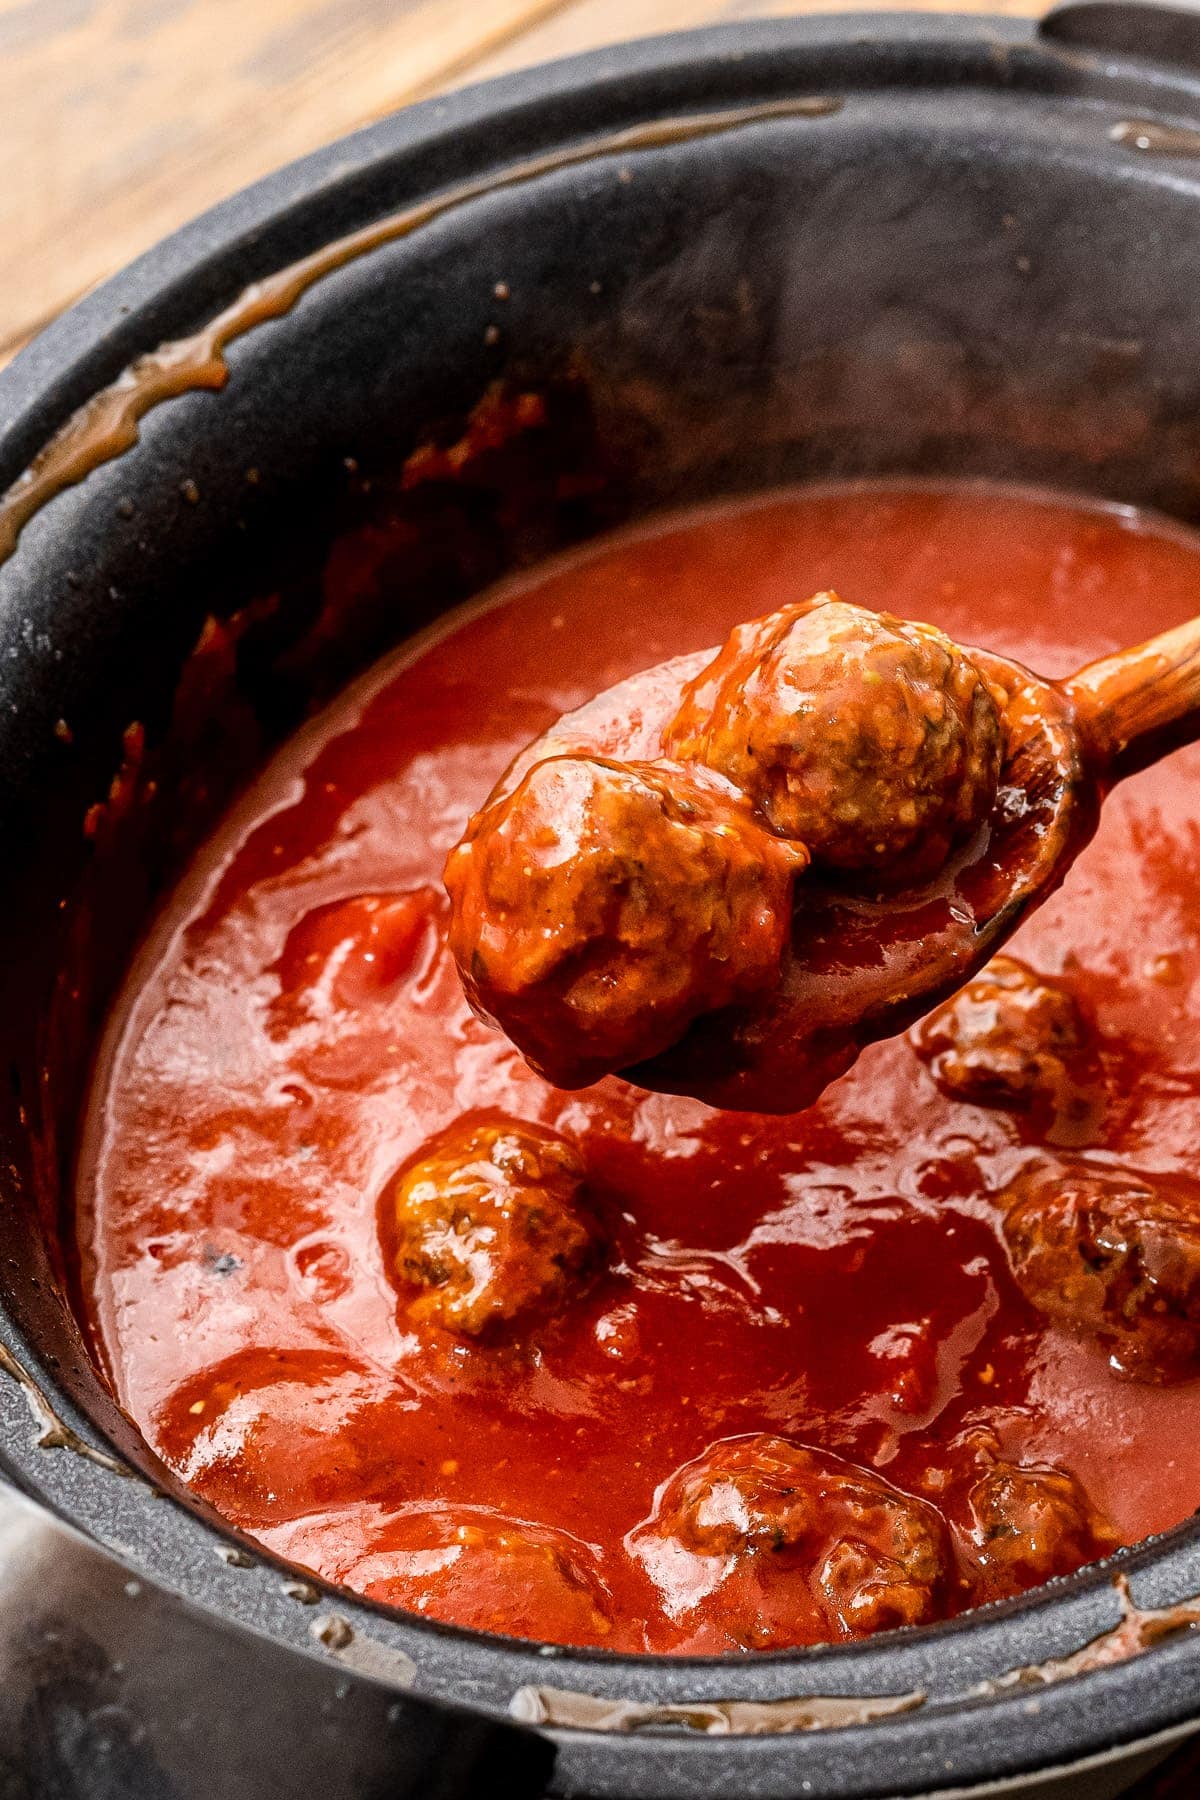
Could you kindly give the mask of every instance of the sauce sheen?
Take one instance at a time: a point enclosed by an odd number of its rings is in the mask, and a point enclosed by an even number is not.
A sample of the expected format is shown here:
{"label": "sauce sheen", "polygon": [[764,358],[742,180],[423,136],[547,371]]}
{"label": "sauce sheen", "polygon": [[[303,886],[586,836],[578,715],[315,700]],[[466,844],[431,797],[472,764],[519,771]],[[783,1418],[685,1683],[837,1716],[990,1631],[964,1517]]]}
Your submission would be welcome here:
{"label": "sauce sheen", "polygon": [[[578,1093],[554,1090],[467,1009],[447,946],[443,861],[508,761],[558,715],[645,666],[722,641],[732,625],[832,586],[853,602],[925,621],[1056,677],[1191,616],[1200,595],[1200,541],[1155,520],[1008,489],[882,486],[812,489],[666,521],[541,572],[462,613],[334,706],[284,750],[199,858],[133,970],[97,1074],[79,1190],[79,1229],[88,1322],[119,1399],[165,1462],[207,1502],[280,1555],[379,1600],[487,1629],[624,1650],[715,1651],[750,1647],[706,1599],[693,1557],[666,1554],[645,1528],[669,1479],[720,1439],[771,1433],[861,1466],[933,1506],[951,1486],[963,1433],[990,1426],[1008,1458],[1069,1469],[1122,1543],[1174,1525],[1200,1503],[1200,1382],[1145,1386],[1114,1373],[1103,1350],[1033,1310],[1011,1274],[994,1197],[1040,1149],[1043,1125],[1022,1111],[949,1097],[905,1037],[876,1045],[807,1112],[783,1118],[718,1112],[611,1078]],[[1200,850],[1200,748],[1184,751],[1120,787],[1066,885],[1013,939],[1013,955],[1068,987],[1096,1021],[1097,1098],[1069,1128],[1071,1153],[1169,1176],[1200,1168],[1200,918],[1193,901]],[[547,1313],[493,1337],[473,1338],[422,1323],[390,1271],[382,1199],[423,1145],[467,1114],[488,1111],[551,1128],[580,1150],[604,1251]],[[800,1612],[784,1635],[809,1642],[823,1631]],[[951,1614],[973,1598],[960,1578],[940,1603]]]}

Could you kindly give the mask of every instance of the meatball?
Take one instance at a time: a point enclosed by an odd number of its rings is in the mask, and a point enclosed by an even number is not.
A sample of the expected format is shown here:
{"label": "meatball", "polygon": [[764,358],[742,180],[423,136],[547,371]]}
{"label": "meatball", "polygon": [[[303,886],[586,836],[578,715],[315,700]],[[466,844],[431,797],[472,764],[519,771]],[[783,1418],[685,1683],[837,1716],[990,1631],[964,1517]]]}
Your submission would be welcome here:
{"label": "meatball", "polygon": [[1006,1597],[1058,1576],[1065,1575],[1107,1554],[1118,1541],[1093,1510],[1085,1490],[1070,1471],[1058,1467],[1024,1466],[1000,1460],[972,1486],[968,1498],[972,1526],[970,1540],[977,1572],[973,1595],[977,1603]]}
{"label": "meatball", "polygon": [[718,1442],[672,1478],[660,1495],[655,1530],[699,1557],[721,1559],[723,1579],[733,1577],[729,1608],[762,1612],[764,1618],[808,1608],[832,1635],[857,1636],[886,1628],[923,1622],[935,1616],[950,1561],[944,1519],[933,1507],[895,1488],[872,1471],[788,1439],[767,1434]]}
{"label": "meatball", "polygon": [[413,1316],[472,1337],[562,1299],[587,1260],[595,1240],[595,1226],[580,1203],[584,1169],[573,1147],[552,1131],[495,1114],[463,1119],[432,1140],[394,1181],[384,1224],[395,1272],[402,1284],[422,1290],[409,1308]]}
{"label": "meatball", "polygon": [[386,1374],[334,1349],[300,1348],[271,1340],[270,1309],[264,1307],[258,1344],[248,1344],[214,1364],[197,1357],[195,1372],[163,1398],[157,1414],[157,1441],[180,1476],[207,1502],[247,1531],[275,1530],[296,1517],[331,1510],[336,1517],[394,1478],[395,1457],[385,1425],[396,1396]]}
{"label": "meatball", "polygon": [[815,1453],[784,1438],[763,1435],[720,1442],[675,1474],[663,1495],[659,1511],[660,1526],[688,1548],[701,1554],[726,1556],[794,1546],[811,1537],[817,1522],[818,1502],[813,1483],[819,1480],[819,1462]]}
{"label": "meatball", "polygon": [[1070,1112],[1084,1099],[1089,1029],[1076,1000],[1065,987],[1006,955],[996,956],[971,982],[912,1028],[911,1042],[940,1088],[953,1097],[984,1105]]}
{"label": "meatball", "polygon": [[561,1531],[475,1508],[420,1507],[387,1521],[371,1537],[360,1556],[337,1571],[339,1580],[370,1599],[478,1630],[538,1638],[549,1632],[559,1642],[578,1644],[607,1644],[614,1629],[612,1602],[589,1548]]}
{"label": "meatball", "polygon": [[579,1087],[669,1047],[698,1015],[742,1000],[775,984],[790,933],[793,876],[808,862],[804,847],[776,838],[756,821],[744,801],[718,776],[661,765],[623,764],[580,756],[558,756],[534,765],[515,789],[479,815],[448,861],[445,877],[453,908],[449,942],[475,1010],[500,1025],[538,1071],[562,1087]]}
{"label": "meatball", "polygon": [[1148,1178],[1128,1170],[1063,1163],[1024,1170],[1001,1198],[1007,1209],[1003,1227],[1017,1281],[1032,1304],[1047,1317],[1095,1336],[1117,1370],[1142,1381],[1163,1383],[1200,1373],[1200,1184],[1180,1176]]}
{"label": "meatball", "polygon": [[684,687],[681,707],[663,737],[667,755],[716,768],[743,790],[776,830],[807,845],[815,864],[899,880],[914,879],[940,868],[954,845],[986,817],[995,799],[1001,760],[1001,728],[996,699],[973,660],[934,627],[855,607],[830,593],[737,627],[710,665]]}

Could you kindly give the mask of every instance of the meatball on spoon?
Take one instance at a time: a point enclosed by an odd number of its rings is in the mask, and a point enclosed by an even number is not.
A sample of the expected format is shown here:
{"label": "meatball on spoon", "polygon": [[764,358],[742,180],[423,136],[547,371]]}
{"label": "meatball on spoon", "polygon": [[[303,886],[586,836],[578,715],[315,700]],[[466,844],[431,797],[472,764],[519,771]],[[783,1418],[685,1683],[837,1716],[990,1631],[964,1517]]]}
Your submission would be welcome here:
{"label": "meatball on spoon", "polygon": [[736,628],[724,646],[657,665],[610,688],[562,719],[518,756],[450,856],[445,876],[453,907],[450,941],[469,1000],[556,1086],[576,1089],[614,1071],[648,1089],[694,1096],[723,1108],[786,1114],[809,1106],[869,1043],[897,1033],[970,978],[1055,888],[1095,831],[1103,798],[1116,781],[1200,735],[1200,620],[1052,683],[1005,657],[952,644],[940,631],[821,595]]}

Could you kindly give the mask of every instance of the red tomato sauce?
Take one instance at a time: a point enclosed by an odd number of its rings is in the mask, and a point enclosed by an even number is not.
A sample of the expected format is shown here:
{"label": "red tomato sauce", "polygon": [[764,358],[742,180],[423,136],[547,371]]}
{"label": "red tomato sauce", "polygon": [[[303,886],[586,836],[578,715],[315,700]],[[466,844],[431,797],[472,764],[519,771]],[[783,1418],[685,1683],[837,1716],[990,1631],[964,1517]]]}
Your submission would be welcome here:
{"label": "red tomato sauce", "polygon": [[[961,1539],[954,1474],[964,1431],[990,1423],[1010,1455],[1069,1468],[1124,1543],[1177,1524],[1200,1504],[1200,1382],[1150,1386],[1120,1377],[1097,1347],[1035,1313],[1012,1278],[993,1197],[1028,1157],[1033,1124],[1020,1113],[948,1099],[904,1038],[877,1045],[809,1111],[787,1119],[718,1112],[609,1079],[579,1094],[553,1090],[467,1009],[446,947],[443,859],[512,756],[559,713],[649,663],[720,642],[733,624],[832,585],[853,601],[922,619],[1056,676],[1192,615],[1200,588],[1200,540],[1153,520],[1033,493],[891,486],[815,489],[687,516],[599,545],[460,612],[346,696],[285,748],[195,863],[132,971],[97,1075],[78,1199],[84,1287],[94,1341],[120,1400],[167,1465],[220,1513],[286,1558],[380,1601],[488,1630],[632,1651],[718,1651],[764,1641],[734,1628],[675,1558],[645,1549],[656,1492],[717,1439],[765,1431],[850,1460],[943,1510]],[[1200,749],[1192,749],[1120,787],[1064,889],[1018,934],[1013,953],[1075,991],[1097,1020],[1104,1092],[1082,1148],[1152,1174],[1200,1167],[1200,908]],[[550,1315],[492,1341],[416,1324],[387,1264],[379,1204],[397,1170],[447,1124],[484,1107],[555,1128],[579,1147],[606,1244],[599,1268]],[[773,1644],[823,1636],[808,1609],[774,1606]],[[980,1597],[961,1575],[940,1602],[952,1614]]]}

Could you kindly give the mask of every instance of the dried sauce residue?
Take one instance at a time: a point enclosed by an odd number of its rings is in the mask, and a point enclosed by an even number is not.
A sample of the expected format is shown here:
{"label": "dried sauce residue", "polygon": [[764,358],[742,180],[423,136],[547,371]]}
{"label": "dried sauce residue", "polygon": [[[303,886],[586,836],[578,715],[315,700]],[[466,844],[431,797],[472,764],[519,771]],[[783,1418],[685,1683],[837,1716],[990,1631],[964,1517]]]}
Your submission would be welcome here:
{"label": "dried sauce residue", "polygon": [[1121,1616],[1118,1623],[1067,1656],[1021,1667],[984,1681],[970,1691],[975,1695],[995,1695],[1015,1687],[1050,1684],[1128,1660],[1168,1638],[1200,1623],[1200,1595],[1163,1608],[1139,1608],[1132,1599],[1127,1576],[1116,1574],[1112,1584],[1120,1602]]}
{"label": "dried sauce residue", "polygon": [[[381,246],[401,240],[472,201],[597,159],[669,147],[774,119],[822,117],[839,111],[842,101],[825,97],[798,97],[716,112],[650,122],[531,158],[472,181],[468,181],[334,240],[284,269],[249,285],[201,331],[145,354],[71,416],[0,500],[0,563],[12,554],[23,526],[56,494],[84,479],[96,467],[123,454],[138,442],[140,420],[157,405],[195,390],[220,390],[228,380],[227,347],[257,325],[285,316],[315,283]],[[184,483],[183,498],[192,501],[191,484]]]}
{"label": "dried sauce residue", "polygon": [[35,1380],[6,1347],[0,1344],[0,1370],[19,1384],[39,1432],[36,1442],[43,1449],[64,1448],[123,1478],[137,1479],[135,1472],[114,1457],[88,1443],[59,1416]]}
{"label": "dried sauce residue", "polygon": [[[920,1691],[888,1696],[802,1696],[762,1702],[716,1699],[677,1703],[645,1703],[544,1686],[524,1686],[515,1693],[509,1707],[514,1717],[528,1724],[596,1731],[630,1732],[650,1727],[681,1726],[710,1735],[766,1735],[853,1727],[916,1710],[927,1704],[928,1696]],[[1121,1663],[1200,1623],[1200,1596],[1161,1608],[1139,1608],[1133,1600],[1126,1575],[1117,1574],[1112,1584],[1122,1607],[1118,1623],[1067,1656],[1016,1668],[968,1689],[968,1698],[997,1697],[1018,1688],[1051,1684]]]}
{"label": "dried sauce residue", "polygon": [[914,1710],[926,1701],[922,1692],[880,1697],[825,1696],[791,1697],[769,1701],[707,1700],[674,1704],[642,1703],[541,1686],[524,1686],[515,1692],[509,1709],[513,1717],[525,1723],[599,1731],[629,1732],[652,1726],[684,1726],[711,1736],[784,1734],[853,1726]]}

